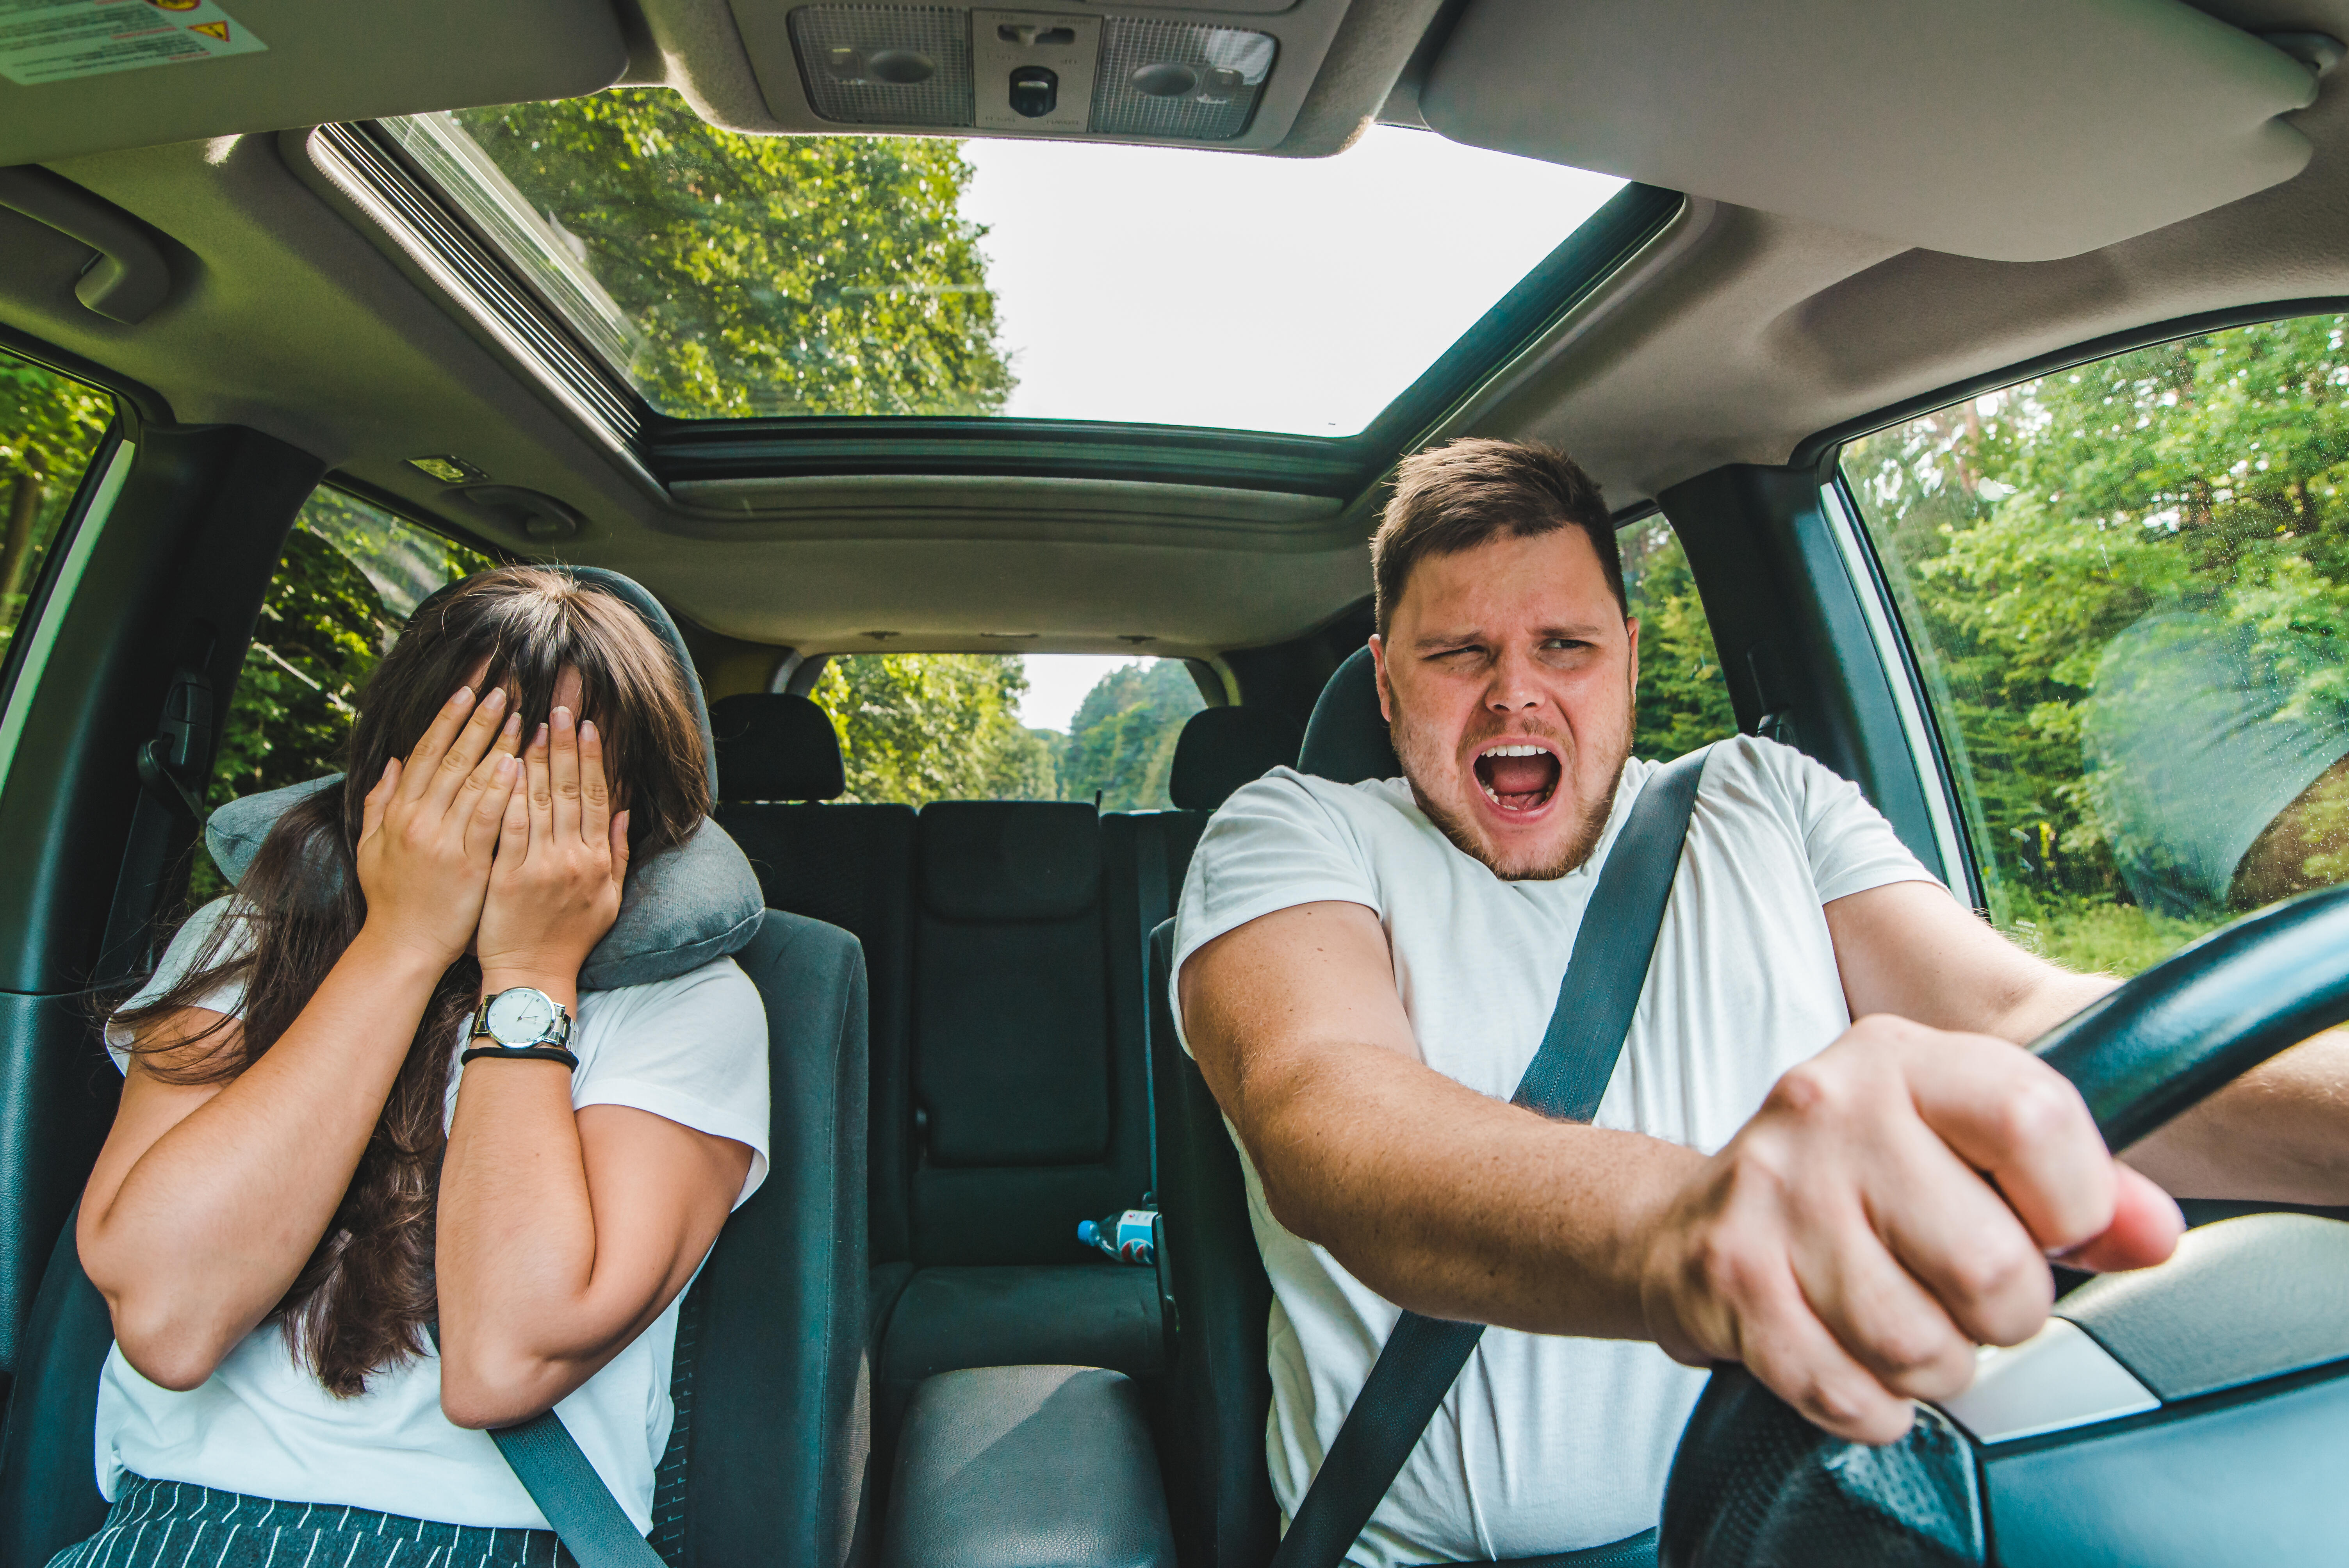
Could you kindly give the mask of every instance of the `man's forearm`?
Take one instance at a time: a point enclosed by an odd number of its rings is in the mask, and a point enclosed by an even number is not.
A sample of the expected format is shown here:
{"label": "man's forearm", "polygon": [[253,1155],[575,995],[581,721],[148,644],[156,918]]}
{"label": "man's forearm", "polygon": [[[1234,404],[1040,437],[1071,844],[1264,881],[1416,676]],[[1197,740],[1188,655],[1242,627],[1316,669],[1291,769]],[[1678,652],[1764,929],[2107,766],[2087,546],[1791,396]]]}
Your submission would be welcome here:
{"label": "man's forearm", "polygon": [[1388,1299],[1423,1314],[1537,1332],[1599,1337],[1647,1338],[1638,1282],[1641,1243],[1702,1155],[1651,1137],[1555,1121],[1478,1093],[1391,1051],[1359,1051],[1311,1058],[1314,1065],[1257,1072],[1241,1091],[1239,1124],[1276,1216],[1297,1235],[1324,1246],[1350,1273]]}

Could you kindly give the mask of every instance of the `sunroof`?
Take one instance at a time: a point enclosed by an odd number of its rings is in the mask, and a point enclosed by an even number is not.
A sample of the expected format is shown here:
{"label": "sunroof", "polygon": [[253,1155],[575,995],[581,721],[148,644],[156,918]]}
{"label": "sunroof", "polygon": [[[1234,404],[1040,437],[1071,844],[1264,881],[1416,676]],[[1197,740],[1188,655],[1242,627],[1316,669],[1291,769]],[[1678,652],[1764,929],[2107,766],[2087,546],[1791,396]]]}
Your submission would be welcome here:
{"label": "sunroof", "polygon": [[411,159],[657,411],[682,418],[977,415],[1178,425],[1337,437],[1357,434],[1619,189],[1617,179],[1460,146],[1429,133],[1379,126],[1334,159],[1283,160],[1165,148],[1026,140],[744,136],[709,127],[667,89],[618,89],[585,98],[385,121]]}

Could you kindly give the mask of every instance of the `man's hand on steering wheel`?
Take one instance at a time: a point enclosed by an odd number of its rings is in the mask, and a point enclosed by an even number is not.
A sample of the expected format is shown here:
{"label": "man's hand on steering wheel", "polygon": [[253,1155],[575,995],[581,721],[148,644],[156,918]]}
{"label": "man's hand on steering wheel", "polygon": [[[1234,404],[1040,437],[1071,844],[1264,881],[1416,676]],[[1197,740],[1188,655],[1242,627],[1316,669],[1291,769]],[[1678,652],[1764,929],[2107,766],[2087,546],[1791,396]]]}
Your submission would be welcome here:
{"label": "man's hand on steering wheel", "polygon": [[2048,1258],[2098,1271],[2149,1266],[2168,1257],[2183,1227],[2171,1198],[2108,1153],[2079,1095],[2054,1071],[2010,1042],[1879,1016],[1862,1018],[1825,1052],[1784,1075],[1759,1112],[1682,1186],[1649,1235],[1639,1274],[1642,1309],[1654,1339],[1687,1364],[1739,1361],[1813,1422],[1846,1439],[1881,1444],[1908,1430],[1913,1399],[1952,1396],[1971,1381],[1976,1345],[2019,1343],[2043,1326],[2054,1298]]}

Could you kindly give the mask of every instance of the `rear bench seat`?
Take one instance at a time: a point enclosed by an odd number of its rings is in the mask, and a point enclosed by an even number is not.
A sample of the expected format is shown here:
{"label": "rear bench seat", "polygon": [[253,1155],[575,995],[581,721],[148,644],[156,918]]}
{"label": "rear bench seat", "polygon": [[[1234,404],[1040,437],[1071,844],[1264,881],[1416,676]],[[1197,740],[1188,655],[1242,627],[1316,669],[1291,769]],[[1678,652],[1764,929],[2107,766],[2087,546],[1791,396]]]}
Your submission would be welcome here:
{"label": "rear bench seat", "polygon": [[1076,1224],[1140,1202],[1152,1184],[1144,988],[1146,934],[1171,911],[1208,809],[1238,783],[1295,756],[1295,728],[1248,709],[1208,709],[1195,717],[1177,747],[1176,798],[1195,810],[1104,815],[1078,803],[949,801],[924,808],[827,803],[844,788],[835,733],[821,708],[804,696],[730,696],[712,707],[724,802],[716,814],[754,863],[771,905],[845,927],[864,944],[872,989],[871,1196],[877,1476],[899,1418],[922,1377],[963,1367],[1046,1363],[1099,1366],[1149,1378],[1165,1356],[1154,1271],[1115,1264],[1077,1243]]}

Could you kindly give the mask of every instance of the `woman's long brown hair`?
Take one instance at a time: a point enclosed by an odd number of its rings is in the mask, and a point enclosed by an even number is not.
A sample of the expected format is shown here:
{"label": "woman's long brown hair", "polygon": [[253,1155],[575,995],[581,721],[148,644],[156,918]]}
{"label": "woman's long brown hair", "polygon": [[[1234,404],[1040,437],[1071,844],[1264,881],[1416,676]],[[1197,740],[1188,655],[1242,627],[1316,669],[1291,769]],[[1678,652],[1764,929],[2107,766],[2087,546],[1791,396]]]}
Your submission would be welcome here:
{"label": "woman's long brown hair", "polygon": [[[190,969],[155,1000],[115,1015],[148,1051],[154,1028],[229,981],[244,985],[240,1031],[215,1024],[216,1047],[191,1063],[148,1068],[171,1083],[224,1083],[257,1061],[293,1023],[358,932],[367,914],[354,861],[365,795],[394,757],[405,758],[459,686],[509,687],[528,736],[548,715],[559,673],[575,667],[583,684],[577,717],[597,722],[616,804],[628,808],[632,864],[685,841],[709,810],[701,730],[682,673],[666,645],[626,601],[554,569],[507,566],[472,576],[423,603],[361,694],[343,782],[301,799],[280,817],[237,887],[232,904]],[[479,965],[465,955],[440,976],[343,1200],[318,1246],[274,1314],[295,1350],[336,1396],[364,1393],[370,1373],[421,1354],[421,1328],[435,1317],[434,1227],[449,1074],[464,1018],[478,1001]],[[206,1036],[169,1045],[176,1057]]]}

